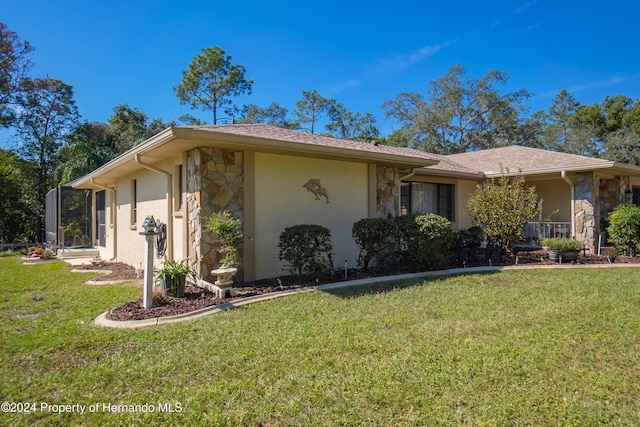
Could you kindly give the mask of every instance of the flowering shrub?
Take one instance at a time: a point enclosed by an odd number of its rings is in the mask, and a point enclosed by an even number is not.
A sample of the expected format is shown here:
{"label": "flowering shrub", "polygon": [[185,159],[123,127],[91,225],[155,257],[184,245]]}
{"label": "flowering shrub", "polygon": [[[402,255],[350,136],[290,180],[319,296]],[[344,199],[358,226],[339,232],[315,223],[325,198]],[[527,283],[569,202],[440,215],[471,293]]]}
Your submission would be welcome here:
{"label": "flowering shrub", "polygon": [[525,187],[525,179],[521,176],[511,178],[504,176],[497,180],[493,179],[483,185],[478,185],[475,193],[468,203],[469,210],[476,221],[481,224],[487,236],[491,237],[500,242],[506,250],[512,251],[514,245],[518,240],[528,220],[539,215],[541,206],[534,187]]}

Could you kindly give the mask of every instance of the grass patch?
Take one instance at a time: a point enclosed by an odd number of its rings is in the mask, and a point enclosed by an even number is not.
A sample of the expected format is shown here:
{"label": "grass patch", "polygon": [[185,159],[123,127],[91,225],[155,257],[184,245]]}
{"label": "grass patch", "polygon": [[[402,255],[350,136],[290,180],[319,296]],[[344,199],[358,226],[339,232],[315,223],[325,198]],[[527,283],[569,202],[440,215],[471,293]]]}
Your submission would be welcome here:
{"label": "grass patch", "polygon": [[[4,413],[0,416],[7,425],[312,425],[640,425],[640,299],[635,268],[534,270],[400,281],[379,285],[297,295],[253,305],[190,322],[136,330],[107,329],[89,324],[102,311],[138,297],[142,290],[132,284],[90,286],[83,284],[92,274],[69,273],[62,262],[24,266],[15,258],[0,259],[0,396],[3,401],[36,403],[37,413]],[[98,405],[96,412],[58,414],[40,411],[40,404]],[[153,405],[154,412],[109,412],[104,405]],[[160,412],[170,404],[181,412]]]}

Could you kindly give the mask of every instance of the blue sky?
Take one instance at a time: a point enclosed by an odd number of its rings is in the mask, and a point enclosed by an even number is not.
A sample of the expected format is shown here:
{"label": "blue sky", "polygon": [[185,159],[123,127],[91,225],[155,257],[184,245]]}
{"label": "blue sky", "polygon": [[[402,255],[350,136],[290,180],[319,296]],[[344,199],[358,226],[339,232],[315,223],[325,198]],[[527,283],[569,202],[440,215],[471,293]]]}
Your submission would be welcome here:
{"label": "blue sky", "polygon": [[303,90],[317,89],[324,96],[334,98],[353,111],[374,113],[384,135],[389,132],[394,124],[386,120],[379,105],[403,91],[426,93],[429,82],[445,74],[448,68],[457,63],[463,65],[471,76],[480,77],[493,68],[508,73],[510,80],[504,91],[529,90],[537,95],[528,103],[531,111],[548,108],[554,96],[565,87],[583,105],[602,101],[606,95],[622,94],[640,99],[640,61],[637,26],[640,4],[637,0],[583,1],[543,0],[503,1],[337,1],[311,2],[128,0],[92,1],[4,0],[0,20],[35,47],[33,75],[57,78],[73,86],[79,111],[85,121],[106,121],[117,104],[126,103],[151,117],[170,121],[187,112],[207,120],[209,116],[180,105],[172,88],[180,82],[182,71],[203,48],[218,45],[232,55],[232,62],[245,65],[247,77],[254,79],[253,94],[236,100],[240,106],[251,102],[263,107],[275,101],[292,111]]}

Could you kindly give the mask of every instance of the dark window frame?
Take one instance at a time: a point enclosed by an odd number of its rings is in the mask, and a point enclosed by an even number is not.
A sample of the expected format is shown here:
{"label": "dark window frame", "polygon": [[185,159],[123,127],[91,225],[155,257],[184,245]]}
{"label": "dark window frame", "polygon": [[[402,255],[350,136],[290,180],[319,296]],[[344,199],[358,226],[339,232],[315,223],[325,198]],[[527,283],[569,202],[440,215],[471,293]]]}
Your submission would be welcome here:
{"label": "dark window frame", "polygon": [[455,184],[415,181],[411,181],[401,183],[400,196],[401,209],[404,208],[408,214],[413,212],[413,193],[412,188],[413,184],[430,184],[436,186],[436,212],[432,212],[444,217],[454,222],[455,217],[455,205],[454,201],[455,195]]}

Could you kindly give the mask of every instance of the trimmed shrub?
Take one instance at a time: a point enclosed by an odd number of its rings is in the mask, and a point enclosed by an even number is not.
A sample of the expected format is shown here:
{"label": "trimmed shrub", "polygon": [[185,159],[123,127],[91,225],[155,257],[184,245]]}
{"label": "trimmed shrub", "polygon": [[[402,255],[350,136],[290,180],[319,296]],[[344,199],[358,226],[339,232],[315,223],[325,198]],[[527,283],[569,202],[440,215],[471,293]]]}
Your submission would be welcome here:
{"label": "trimmed shrub", "polygon": [[397,241],[398,225],[396,221],[383,218],[366,218],[358,221],[352,226],[352,235],[356,243],[360,249],[358,260],[358,266],[364,270],[368,270],[370,262],[374,260],[377,267],[388,265],[392,263],[397,245]]}
{"label": "trimmed shrub", "polygon": [[432,270],[444,268],[447,264],[447,258],[451,250],[453,239],[453,233],[450,220],[435,214],[425,214],[423,215],[409,215],[401,216],[396,219],[398,226],[398,236],[399,246],[402,258],[409,268],[416,270]]}
{"label": "trimmed shrub", "polygon": [[328,228],[318,225],[296,225],[284,229],[280,236],[278,247],[279,247],[279,260],[289,262],[287,271],[291,274],[295,274],[301,276],[304,274],[312,274],[316,275],[329,273],[333,267],[332,255],[333,247],[331,240],[331,233]]}
{"label": "trimmed shrub", "polygon": [[633,205],[620,205],[613,210],[609,215],[607,219],[609,224],[607,230],[609,236],[609,240],[616,245],[618,249],[633,257],[636,253],[638,245],[640,242],[640,207]]}

